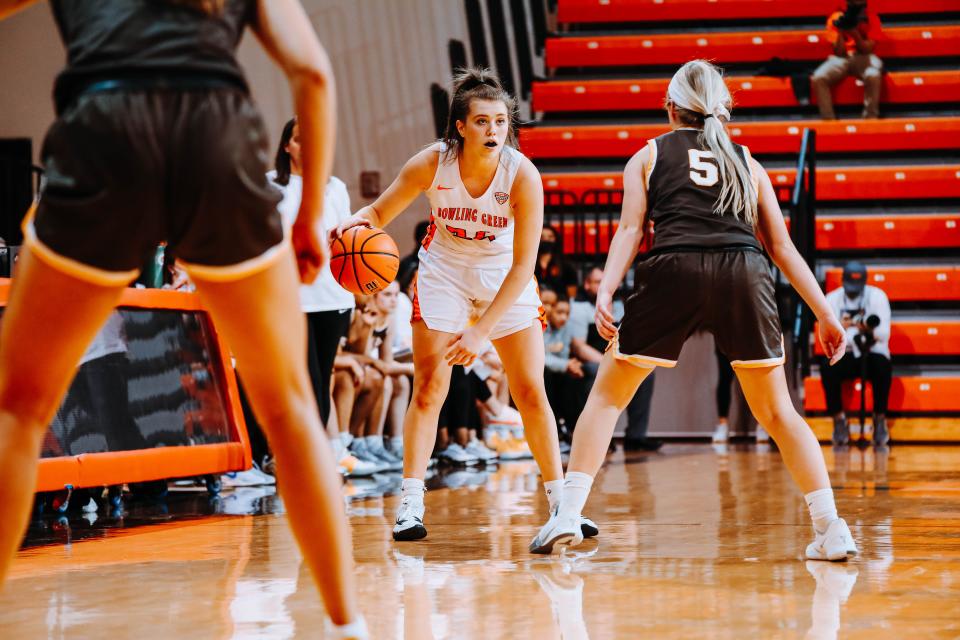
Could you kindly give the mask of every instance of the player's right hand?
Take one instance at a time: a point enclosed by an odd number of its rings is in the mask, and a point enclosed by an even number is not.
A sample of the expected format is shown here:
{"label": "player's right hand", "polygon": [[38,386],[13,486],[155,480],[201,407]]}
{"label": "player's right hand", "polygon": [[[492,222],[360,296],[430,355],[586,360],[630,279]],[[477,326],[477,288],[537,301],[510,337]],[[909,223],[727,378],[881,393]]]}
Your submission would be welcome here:
{"label": "player's right hand", "polygon": [[605,340],[610,341],[617,335],[617,329],[613,315],[612,304],[612,294],[601,289],[598,293],[596,305],[595,322],[600,336]]}
{"label": "player's right hand", "polygon": [[819,336],[825,352],[829,360],[830,365],[833,365],[843,357],[846,351],[846,334],[844,328],[832,313],[828,317],[818,318],[818,326]]}
{"label": "player's right hand", "polygon": [[372,223],[366,218],[355,214],[336,227],[330,230],[329,239],[331,242],[336,239],[341,237],[348,229],[359,226],[372,227]]}

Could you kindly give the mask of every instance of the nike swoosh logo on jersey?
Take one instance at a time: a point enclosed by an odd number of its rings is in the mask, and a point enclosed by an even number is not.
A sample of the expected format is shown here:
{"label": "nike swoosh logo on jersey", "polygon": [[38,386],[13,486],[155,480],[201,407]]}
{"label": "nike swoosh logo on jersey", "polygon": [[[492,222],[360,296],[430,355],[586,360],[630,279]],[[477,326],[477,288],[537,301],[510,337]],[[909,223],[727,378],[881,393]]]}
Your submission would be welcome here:
{"label": "nike swoosh logo on jersey", "polygon": [[437,190],[439,191],[448,190],[452,190],[455,188],[440,186],[438,184]]}

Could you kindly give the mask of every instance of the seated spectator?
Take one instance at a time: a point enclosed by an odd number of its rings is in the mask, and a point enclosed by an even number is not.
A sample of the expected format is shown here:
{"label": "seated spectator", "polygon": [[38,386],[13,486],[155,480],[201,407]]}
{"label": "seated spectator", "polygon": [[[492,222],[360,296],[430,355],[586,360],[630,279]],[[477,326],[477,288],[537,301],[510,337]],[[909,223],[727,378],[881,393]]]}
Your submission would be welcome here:
{"label": "seated spectator", "polygon": [[552,226],[544,225],[541,233],[541,237],[535,269],[535,275],[539,284],[550,288],[568,298],[576,294],[578,282],[576,271],[564,260],[563,250],[558,231]]}
{"label": "seated spectator", "polygon": [[400,285],[395,281],[373,297],[379,313],[373,332],[378,342],[372,347],[378,351],[369,355],[377,358],[385,364],[384,371],[389,377],[390,394],[384,396],[387,406],[385,420],[384,438],[389,437],[389,450],[402,459],[403,444],[403,422],[410,399],[414,371],[412,361],[398,362],[395,356],[401,354],[408,356],[412,355],[412,327],[410,321],[412,306],[407,299],[407,309],[400,311],[400,301],[407,298],[400,290]]}
{"label": "seated spectator", "polygon": [[383,431],[386,417],[387,399],[392,397],[393,387],[390,371],[391,362],[380,358],[380,348],[388,329],[375,329],[381,314],[372,296],[356,296],[356,310],[351,321],[346,343],[343,350],[363,366],[363,381],[359,388],[354,387],[353,376],[338,371],[334,377],[334,399],[339,420],[348,426],[353,437],[350,443],[350,451],[359,460],[380,465],[382,471],[402,469],[402,459],[386,449],[383,442]]}
{"label": "seated spectator", "polygon": [[844,266],[842,287],[828,293],[825,298],[847,331],[847,352],[833,367],[823,360],[820,367],[821,379],[826,398],[827,408],[834,421],[833,442],[836,446],[849,443],[849,428],[843,407],[841,389],[843,380],[860,379],[864,366],[873,391],[873,440],[875,445],[884,446],[889,440],[886,417],[892,374],[891,356],[888,343],[890,334],[891,312],[889,301],[883,290],[866,284],[868,269],[861,263],[852,260]]}
{"label": "seated spectator", "polygon": [[877,42],[882,36],[880,21],[875,11],[867,7],[867,0],[847,0],[846,10],[833,13],[827,20],[827,34],[833,48],[832,54],[817,68],[812,77],[812,81],[821,117],[830,120],[835,118],[831,89],[849,75],[864,81],[864,99],[863,118],[878,118],[883,66],[882,60],[873,53]]}
{"label": "seated spectator", "polygon": [[410,254],[401,259],[396,279],[401,282],[401,288],[405,293],[407,289],[402,283],[409,283],[419,267],[419,251],[425,238],[428,234],[431,222],[427,220],[417,223],[414,236],[415,244]]}

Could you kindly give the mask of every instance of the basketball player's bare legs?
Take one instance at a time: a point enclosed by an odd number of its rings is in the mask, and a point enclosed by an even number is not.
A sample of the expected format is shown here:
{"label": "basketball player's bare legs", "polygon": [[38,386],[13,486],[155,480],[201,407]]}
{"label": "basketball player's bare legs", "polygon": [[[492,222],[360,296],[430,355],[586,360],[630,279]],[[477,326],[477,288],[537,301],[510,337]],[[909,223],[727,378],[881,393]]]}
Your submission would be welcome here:
{"label": "basketball player's bare legs", "polygon": [[329,616],[335,624],[343,625],[360,618],[355,598],[354,569],[350,532],[347,524],[341,493],[341,480],[335,471],[336,465],[321,422],[304,355],[306,347],[306,321],[299,308],[297,267],[288,246],[281,258],[267,268],[239,280],[224,282],[211,282],[192,276],[202,300],[213,316],[215,324],[231,347],[254,411],[265,430],[277,462],[277,480],[288,514],[289,522],[323,598]]}
{"label": "basketball player's bare legs", "polygon": [[115,307],[126,284],[98,285],[56,269],[40,259],[28,247],[20,254],[0,335],[0,502],[5,508],[5,517],[0,528],[0,585],[18,548],[30,516],[37,480],[37,471],[42,441],[55,412],[76,372],[79,361],[93,338]]}
{"label": "basketball player's bare legs", "polygon": [[819,443],[809,426],[794,408],[790,398],[784,371],[782,366],[759,368],[738,367],[734,369],[752,413],[777,444],[786,466],[795,482],[804,494],[831,487],[827,469]]}
{"label": "basketball player's bare legs", "polygon": [[521,415],[527,440],[541,473],[544,483],[563,480],[563,473],[556,420],[547,398],[543,377],[544,359],[543,331],[537,320],[529,328],[493,341],[495,347],[503,364],[511,395]]}

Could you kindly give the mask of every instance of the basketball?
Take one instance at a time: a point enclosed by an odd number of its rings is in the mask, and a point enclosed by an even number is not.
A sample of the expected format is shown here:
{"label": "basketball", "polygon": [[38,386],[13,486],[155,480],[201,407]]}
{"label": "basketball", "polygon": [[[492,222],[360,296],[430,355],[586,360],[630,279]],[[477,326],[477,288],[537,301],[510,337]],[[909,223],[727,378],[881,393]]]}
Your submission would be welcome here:
{"label": "basketball", "polygon": [[384,289],[395,279],[399,266],[399,254],[397,246],[391,237],[381,229],[358,226],[349,229],[331,243],[330,269],[335,279],[345,289],[355,294],[374,294]]}

